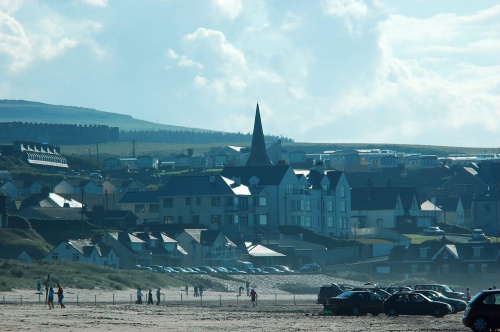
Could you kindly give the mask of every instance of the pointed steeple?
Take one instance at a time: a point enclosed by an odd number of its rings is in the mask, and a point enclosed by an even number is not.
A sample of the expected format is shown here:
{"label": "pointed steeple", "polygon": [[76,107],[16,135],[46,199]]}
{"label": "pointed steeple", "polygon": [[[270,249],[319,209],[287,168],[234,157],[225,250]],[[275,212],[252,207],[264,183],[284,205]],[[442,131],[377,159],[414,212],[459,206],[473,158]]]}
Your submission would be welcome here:
{"label": "pointed steeple", "polygon": [[261,121],[259,107],[258,103],[257,103],[253,134],[252,137],[252,143],[250,155],[247,161],[246,166],[265,166],[272,165],[267,154],[262,126]]}

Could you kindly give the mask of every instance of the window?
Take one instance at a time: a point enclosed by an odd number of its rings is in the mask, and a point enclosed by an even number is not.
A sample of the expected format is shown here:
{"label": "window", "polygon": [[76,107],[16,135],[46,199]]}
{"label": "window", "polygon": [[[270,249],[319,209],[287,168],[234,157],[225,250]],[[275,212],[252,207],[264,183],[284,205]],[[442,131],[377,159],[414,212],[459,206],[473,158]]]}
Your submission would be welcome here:
{"label": "window", "polygon": [[473,251],[474,257],[479,258],[481,255],[482,247],[473,247]]}
{"label": "window", "polygon": [[164,224],[174,224],[174,217],[172,216],[165,216],[164,219]]}
{"label": "window", "polygon": [[312,227],[312,217],[310,216],[305,216],[305,227]]}
{"label": "window", "polygon": [[267,197],[259,197],[258,200],[258,206],[267,206]]}
{"label": "window", "polygon": [[165,198],[163,202],[163,206],[167,208],[172,208],[173,206],[173,199],[171,198]]}
{"label": "window", "polygon": [[340,189],[340,197],[345,198],[346,196],[345,187],[343,184]]}
{"label": "window", "polygon": [[239,218],[239,222],[241,226],[248,226],[248,215],[246,214],[240,214],[238,220]]}
{"label": "window", "polygon": [[345,201],[341,201],[340,204],[340,208],[341,212],[346,212],[346,203]]}
{"label": "window", "polygon": [[339,227],[342,229],[346,229],[348,228],[347,224],[348,222],[348,218],[346,217],[342,217],[341,216],[340,221]]}
{"label": "window", "polygon": [[233,225],[237,225],[238,223],[238,215],[229,215],[228,218],[228,224]]}
{"label": "window", "polygon": [[448,259],[449,257],[448,253],[449,252],[445,251],[443,253],[443,259]]}
{"label": "window", "polygon": [[158,212],[159,210],[158,204],[150,204],[149,208],[149,212]]}
{"label": "window", "polygon": [[327,227],[332,228],[334,227],[334,217],[332,216],[328,216],[327,219]]}
{"label": "window", "polygon": [[190,246],[190,252],[192,253],[196,253],[197,249],[197,244],[195,243],[191,243]]}
{"label": "window", "polygon": [[427,258],[427,249],[429,248],[422,248],[418,249],[420,250],[420,258],[425,258],[423,259]]}
{"label": "window", "polygon": [[291,216],[291,224],[293,225],[302,226],[302,217],[300,216]]}
{"label": "window", "polygon": [[191,206],[191,198],[190,197],[186,197],[185,200],[185,204],[189,206],[190,204]]}
{"label": "window", "polygon": [[145,205],[143,204],[136,204],[135,207],[135,212],[138,213],[144,213],[145,211]]}
{"label": "window", "polygon": [[79,255],[77,254],[73,254],[73,256],[72,260],[75,261],[79,261]]}
{"label": "window", "polygon": [[469,274],[474,274],[475,269],[475,265],[473,264],[469,264],[468,267]]}
{"label": "window", "polygon": [[309,200],[305,200],[304,203],[304,210],[307,211],[311,211],[311,201]]}
{"label": "window", "polygon": [[198,224],[200,223],[200,216],[198,215],[193,215],[192,218],[193,223]]}
{"label": "window", "polygon": [[214,224],[220,225],[222,220],[221,215],[211,215],[211,223]]}
{"label": "window", "polygon": [[219,196],[215,196],[217,197],[212,197],[212,206],[221,206],[221,197]]}
{"label": "window", "polygon": [[449,264],[443,264],[443,272],[444,274],[448,274],[449,272]]}
{"label": "window", "polygon": [[333,212],[333,201],[329,200],[327,201],[326,202],[326,211],[331,212]]}
{"label": "window", "polygon": [[267,215],[260,215],[258,216],[259,224],[260,225],[267,225]]}
{"label": "window", "polygon": [[286,194],[293,194],[294,186],[293,184],[286,184]]}

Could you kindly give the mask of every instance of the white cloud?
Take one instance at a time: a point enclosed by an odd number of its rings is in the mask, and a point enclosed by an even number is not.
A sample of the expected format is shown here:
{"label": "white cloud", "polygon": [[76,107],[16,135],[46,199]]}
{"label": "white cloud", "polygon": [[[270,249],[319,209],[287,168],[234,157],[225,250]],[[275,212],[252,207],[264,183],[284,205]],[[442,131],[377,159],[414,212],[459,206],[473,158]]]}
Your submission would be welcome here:
{"label": "white cloud", "polygon": [[242,0],[212,0],[212,3],[221,14],[222,15],[232,20],[236,19],[241,13],[243,10],[243,4]]}
{"label": "white cloud", "polygon": [[10,69],[15,71],[26,66],[32,59],[31,45],[22,25],[14,18],[8,14],[0,12],[0,54],[4,54],[8,59],[8,61],[2,61],[5,63],[10,63],[9,68]]}
{"label": "white cloud", "polygon": [[108,7],[108,0],[82,0],[83,2],[84,3],[90,6],[96,7],[100,7],[103,8]]}
{"label": "white cloud", "polygon": [[350,35],[360,35],[362,26],[364,21],[368,14],[368,8],[365,1],[359,0],[323,0],[322,4],[325,15],[331,16],[343,19],[345,24],[349,31]]}

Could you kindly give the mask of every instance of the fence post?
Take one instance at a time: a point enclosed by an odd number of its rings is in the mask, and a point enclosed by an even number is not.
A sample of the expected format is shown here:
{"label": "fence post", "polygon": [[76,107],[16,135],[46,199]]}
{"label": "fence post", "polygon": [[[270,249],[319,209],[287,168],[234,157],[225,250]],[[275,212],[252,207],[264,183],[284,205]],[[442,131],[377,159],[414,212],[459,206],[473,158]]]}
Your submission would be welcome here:
{"label": "fence post", "polygon": [[237,307],[239,304],[239,295],[236,295],[237,301]]}
{"label": "fence post", "polygon": [[77,306],[79,306],[79,296],[77,293]]}
{"label": "fence post", "polygon": [[296,301],[295,294],[293,295],[294,301],[294,305],[296,305]]}
{"label": "fence post", "polygon": [[130,304],[132,304],[133,303],[132,298],[132,294],[130,294]]}
{"label": "fence post", "polygon": [[183,301],[183,294],[181,292],[181,304]]}
{"label": "fence post", "polygon": [[277,304],[277,293],[273,294],[275,295],[275,307]]}
{"label": "fence post", "polygon": [[21,294],[20,298],[21,302],[21,306],[23,303],[23,298]]}
{"label": "fence post", "polygon": [[94,305],[97,305],[97,295],[95,295],[95,298]]}
{"label": "fence post", "polygon": [[3,295],[3,304],[5,304],[5,295]]}
{"label": "fence post", "polygon": [[203,306],[203,297],[200,293],[200,305]]}
{"label": "fence post", "polygon": [[39,292],[38,296],[39,294],[39,303],[41,303],[41,294]]}
{"label": "fence post", "polygon": [[113,292],[113,305],[115,305],[115,295]]}
{"label": "fence post", "polygon": [[219,294],[219,303],[221,307],[222,305],[221,294]]}

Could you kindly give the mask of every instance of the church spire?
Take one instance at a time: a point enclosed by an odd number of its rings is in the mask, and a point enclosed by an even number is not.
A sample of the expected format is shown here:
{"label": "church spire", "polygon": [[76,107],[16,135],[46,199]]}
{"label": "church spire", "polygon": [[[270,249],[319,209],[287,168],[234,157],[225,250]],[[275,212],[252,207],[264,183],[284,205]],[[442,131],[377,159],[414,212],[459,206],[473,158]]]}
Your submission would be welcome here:
{"label": "church spire", "polygon": [[258,103],[257,103],[253,134],[252,137],[252,143],[250,155],[247,161],[246,166],[267,166],[272,164],[267,154],[262,126],[261,121],[259,107]]}

